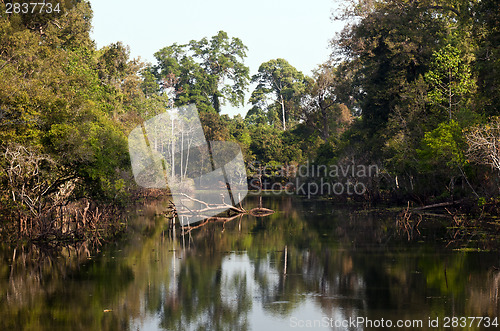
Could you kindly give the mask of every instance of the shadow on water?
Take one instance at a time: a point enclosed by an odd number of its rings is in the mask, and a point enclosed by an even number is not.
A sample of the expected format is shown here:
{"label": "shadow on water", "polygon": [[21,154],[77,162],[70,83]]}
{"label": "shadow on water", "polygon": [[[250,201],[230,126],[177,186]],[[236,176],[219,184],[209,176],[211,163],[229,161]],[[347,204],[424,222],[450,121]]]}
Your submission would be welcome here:
{"label": "shadow on water", "polygon": [[[452,316],[499,316],[499,254],[491,252],[456,252],[444,247],[443,232],[422,230],[421,241],[408,242],[404,237],[398,236],[394,218],[376,211],[364,213],[345,206],[336,206],[327,201],[309,200],[286,196],[264,196],[263,205],[277,212],[263,219],[245,215],[226,222],[215,222],[183,234],[178,230],[174,236],[161,214],[168,202],[148,205],[138,209],[129,226],[131,234],[121,242],[109,245],[98,255],[84,243],[49,251],[39,247],[0,247],[0,330],[287,330],[300,324],[341,321],[351,318],[422,320],[425,330],[429,318]],[[258,205],[258,197],[249,196],[243,205],[247,210]],[[344,329],[366,329],[362,324]]]}

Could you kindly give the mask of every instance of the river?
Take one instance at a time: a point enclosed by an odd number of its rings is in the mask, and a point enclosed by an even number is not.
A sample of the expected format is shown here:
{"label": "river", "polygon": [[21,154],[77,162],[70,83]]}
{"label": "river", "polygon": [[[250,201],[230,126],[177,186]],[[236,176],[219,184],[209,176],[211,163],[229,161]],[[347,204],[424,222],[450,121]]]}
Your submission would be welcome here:
{"label": "river", "polygon": [[[107,244],[97,253],[90,243],[52,249],[26,245],[16,247],[0,245],[0,330],[292,330],[303,329],[358,330],[380,329],[404,323],[409,329],[458,329],[466,323],[468,329],[493,329],[499,312],[500,254],[496,251],[454,250],[449,246],[450,232],[445,226],[426,226],[425,220],[420,226],[418,236],[411,240],[395,226],[396,216],[376,210],[365,211],[358,207],[334,204],[330,201],[289,196],[265,195],[262,206],[276,210],[273,215],[261,218],[245,215],[227,222],[212,222],[190,231],[172,233],[161,213],[167,201],[147,204],[130,214],[128,233],[121,241]],[[242,205],[248,209],[257,206],[257,196],[248,196]]]}

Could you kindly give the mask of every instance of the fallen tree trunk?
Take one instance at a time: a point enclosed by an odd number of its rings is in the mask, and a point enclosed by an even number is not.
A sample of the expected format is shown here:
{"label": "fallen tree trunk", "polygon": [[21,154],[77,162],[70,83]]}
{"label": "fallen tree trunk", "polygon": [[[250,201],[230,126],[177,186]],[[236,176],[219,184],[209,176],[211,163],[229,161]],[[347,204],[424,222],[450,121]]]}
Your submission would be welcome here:
{"label": "fallen tree trunk", "polygon": [[[274,210],[263,208],[260,203],[259,207],[247,211],[242,206],[240,201],[239,208],[224,202],[223,200],[221,204],[210,204],[204,201],[192,197],[183,193],[182,196],[191,201],[201,204],[203,207],[199,209],[192,209],[181,202],[181,208],[177,208],[171,201],[169,205],[169,210],[164,213],[167,218],[174,219],[178,216],[194,216],[194,215],[205,218],[205,221],[200,226],[205,225],[207,220],[216,221],[229,221],[239,216],[246,214],[256,217],[261,217],[268,216],[274,213]],[[202,214],[208,211],[220,211],[220,213],[227,211],[235,213],[235,215],[221,216],[212,216],[204,215]]]}
{"label": "fallen tree trunk", "polygon": [[439,203],[435,204],[427,205],[425,206],[412,208],[413,211],[425,210],[426,209],[442,207],[449,206],[453,205],[458,204],[465,201],[467,199],[462,199],[456,201]]}
{"label": "fallen tree trunk", "polygon": [[190,208],[183,204],[182,205],[183,208],[187,209],[187,211],[178,211],[178,214],[181,215],[185,214],[186,215],[193,213],[199,214],[204,212],[217,210],[221,210],[221,212],[227,210],[231,210],[239,214],[243,214],[248,212],[240,205],[240,207],[236,207],[227,203],[223,202],[220,204],[210,204],[206,202],[189,196],[183,193],[182,196],[194,202],[200,203],[206,207],[200,209],[192,210]]}

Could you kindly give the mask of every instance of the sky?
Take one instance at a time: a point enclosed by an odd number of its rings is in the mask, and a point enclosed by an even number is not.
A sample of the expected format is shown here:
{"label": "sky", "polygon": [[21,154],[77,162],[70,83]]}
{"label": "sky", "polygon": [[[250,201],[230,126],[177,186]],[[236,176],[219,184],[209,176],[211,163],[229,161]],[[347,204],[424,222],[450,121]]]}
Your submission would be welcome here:
{"label": "sky", "polygon": [[[161,49],[174,43],[183,44],[193,40],[199,40],[205,37],[210,38],[222,30],[228,33],[229,37],[239,37],[248,48],[245,64],[250,67],[250,75],[255,74],[261,63],[278,58],[283,58],[306,75],[310,75],[317,66],[327,60],[331,51],[328,43],[342,27],[342,22],[333,22],[330,18],[335,0],[255,0],[251,1],[221,0],[90,0],[94,14],[92,37],[99,48],[118,41],[130,46],[131,58],[139,57],[144,61],[156,64],[154,53]],[[228,106],[222,108],[222,113],[233,115],[238,114],[245,115],[251,105],[245,103],[245,107],[236,108]],[[246,103],[252,90],[250,86],[246,99]]]}

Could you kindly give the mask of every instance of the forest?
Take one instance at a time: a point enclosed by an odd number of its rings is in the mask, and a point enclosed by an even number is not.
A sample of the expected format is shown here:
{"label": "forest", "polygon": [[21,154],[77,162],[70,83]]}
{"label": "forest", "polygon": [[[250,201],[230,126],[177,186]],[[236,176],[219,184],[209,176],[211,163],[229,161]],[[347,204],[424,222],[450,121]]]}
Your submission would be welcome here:
{"label": "forest", "polygon": [[[263,167],[266,183],[291,183],[297,174],[290,170],[306,164],[311,168],[355,165],[376,166],[378,175],[364,178],[339,174],[338,181],[365,181],[363,194],[322,194],[331,200],[421,206],[443,203],[454,204],[460,211],[472,215],[498,215],[500,155],[500,8],[496,0],[343,0],[344,8],[331,16],[346,23],[342,32],[331,36],[331,57],[319,65],[312,76],[305,75],[284,58],[268,59],[252,76],[244,61],[248,50],[243,41],[225,31],[185,44],[170,44],[154,53],[156,64],[130,58],[130,48],[119,41],[99,49],[91,38],[92,8],[86,0],[45,1],[61,3],[60,12],[6,12],[8,1],[0,0],[0,236],[36,240],[79,239],[99,233],[102,237],[123,230],[122,211],[135,201],[165,193],[139,188],[132,175],[127,136],[135,127],[172,107],[195,104],[207,139],[237,142],[242,149],[249,182]],[[220,115],[224,105],[250,108],[245,117]],[[320,175],[301,180],[308,182],[321,181]]]}

